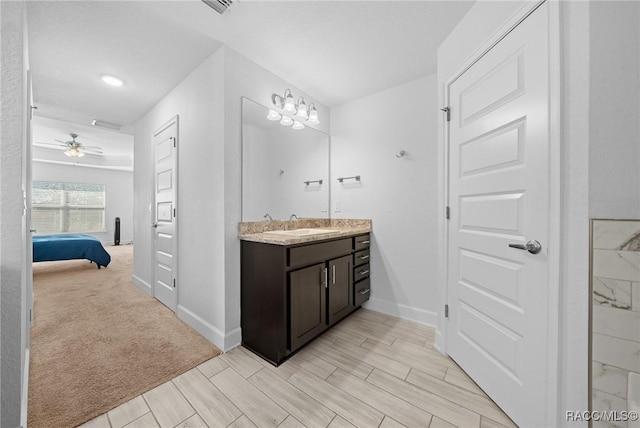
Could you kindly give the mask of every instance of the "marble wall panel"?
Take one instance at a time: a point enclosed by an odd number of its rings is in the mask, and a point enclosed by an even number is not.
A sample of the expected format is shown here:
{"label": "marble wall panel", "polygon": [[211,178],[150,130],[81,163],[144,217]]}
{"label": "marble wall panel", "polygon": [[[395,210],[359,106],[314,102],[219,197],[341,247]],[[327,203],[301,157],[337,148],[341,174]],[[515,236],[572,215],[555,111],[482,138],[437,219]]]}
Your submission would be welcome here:
{"label": "marble wall panel", "polygon": [[[592,351],[591,378],[591,410],[605,411],[609,410],[618,411],[629,410],[628,397],[640,393],[635,386],[636,382],[629,383],[629,379],[640,375],[640,221],[632,220],[592,220],[591,272],[592,288],[591,347]],[[592,427],[616,427],[625,428],[629,425],[625,422],[593,422]]]}

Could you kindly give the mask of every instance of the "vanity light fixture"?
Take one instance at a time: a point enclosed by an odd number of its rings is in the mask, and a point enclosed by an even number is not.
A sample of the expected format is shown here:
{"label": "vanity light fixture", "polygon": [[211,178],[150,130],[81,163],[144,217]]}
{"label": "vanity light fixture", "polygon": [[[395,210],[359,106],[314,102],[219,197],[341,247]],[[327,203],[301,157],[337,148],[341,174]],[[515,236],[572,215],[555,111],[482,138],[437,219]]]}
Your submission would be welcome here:
{"label": "vanity light fixture", "polygon": [[297,130],[301,130],[305,128],[305,125],[298,121],[294,121],[292,127],[292,129]]}
{"label": "vanity light fixture", "polygon": [[[320,123],[317,110],[314,104],[312,102],[308,107],[302,95],[300,96],[296,103],[290,89],[286,89],[284,95],[272,94],[272,102],[275,107],[289,114],[295,115],[298,121],[294,121],[299,125],[295,125],[297,130],[305,128],[302,120],[311,125],[316,125]],[[280,120],[279,113],[271,109],[267,118],[271,120]],[[282,120],[280,122],[282,125],[287,126],[294,124],[293,120],[285,120],[286,115],[281,115]]]}
{"label": "vanity light fixture", "polygon": [[271,121],[277,121],[281,119],[282,117],[282,115],[281,115],[274,110],[271,110],[270,108],[268,115],[267,114],[267,119]]}

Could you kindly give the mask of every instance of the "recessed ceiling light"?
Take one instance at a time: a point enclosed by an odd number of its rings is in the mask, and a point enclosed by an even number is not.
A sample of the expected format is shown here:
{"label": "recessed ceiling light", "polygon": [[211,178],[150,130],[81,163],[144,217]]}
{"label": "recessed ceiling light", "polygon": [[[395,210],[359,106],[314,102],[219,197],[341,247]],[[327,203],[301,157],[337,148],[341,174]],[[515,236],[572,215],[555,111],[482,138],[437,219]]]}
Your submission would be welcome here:
{"label": "recessed ceiling light", "polygon": [[104,73],[101,77],[102,81],[112,86],[118,86],[118,87],[123,85],[123,81],[117,77],[105,74]]}

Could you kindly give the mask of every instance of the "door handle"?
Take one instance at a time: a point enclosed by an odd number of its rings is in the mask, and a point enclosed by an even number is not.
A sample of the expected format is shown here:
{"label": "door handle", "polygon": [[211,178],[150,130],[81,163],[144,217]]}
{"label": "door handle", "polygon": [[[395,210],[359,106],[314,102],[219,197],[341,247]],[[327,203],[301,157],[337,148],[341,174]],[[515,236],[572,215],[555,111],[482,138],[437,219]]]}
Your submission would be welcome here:
{"label": "door handle", "polygon": [[158,227],[158,223],[157,222],[153,222],[155,223],[151,223],[153,224],[151,225],[153,228],[157,228]]}
{"label": "door handle", "polygon": [[332,265],[332,284],[335,285],[336,283],[336,264]]}
{"label": "door handle", "polygon": [[525,244],[508,244],[509,247],[512,248],[518,249],[525,250],[532,254],[539,254],[542,248],[540,242],[536,240],[530,240]]}
{"label": "door handle", "polygon": [[38,231],[35,229],[31,228],[30,231],[31,233],[35,233]]}

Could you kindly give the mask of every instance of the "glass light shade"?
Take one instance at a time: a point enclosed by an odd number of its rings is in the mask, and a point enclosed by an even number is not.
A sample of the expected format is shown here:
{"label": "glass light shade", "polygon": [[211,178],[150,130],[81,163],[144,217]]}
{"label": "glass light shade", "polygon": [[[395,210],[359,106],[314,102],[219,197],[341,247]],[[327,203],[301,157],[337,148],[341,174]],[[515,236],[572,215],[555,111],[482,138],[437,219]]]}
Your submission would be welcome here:
{"label": "glass light shade", "polygon": [[283,115],[281,120],[280,123],[281,125],[286,126],[290,126],[292,125],[294,121],[290,117],[286,116]]}
{"label": "glass light shade", "polygon": [[296,110],[295,106],[295,102],[293,96],[289,93],[286,97],[283,109],[288,112],[292,113]]}
{"label": "glass light shade", "polygon": [[318,113],[315,107],[316,106],[312,106],[310,110],[308,121],[309,125],[310,124],[316,125],[320,123],[318,117]]}
{"label": "glass light shade", "polygon": [[297,107],[297,111],[296,116],[301,118],[305,120],[307,120],[308,116],[307,107],[302,97],[300,97],[299,100]]}
{"label": "glass light shade", "polygon": [[292,129],[297,130],[301,130],[305,128],[304,124],[298,121],[294,121],[292,128]]}
{"label": "glass light shade", "polygon": [[267,117],[268,120],[275,121],[280,120],[282,116],[280,114],[273,110],[269,110]]}
{"label": "glass light shade", "polygon": [[84,152],[74,148],[70,149],[69,149],[64,152],[65,155],[71,157],[82,157],[85,155]]}

